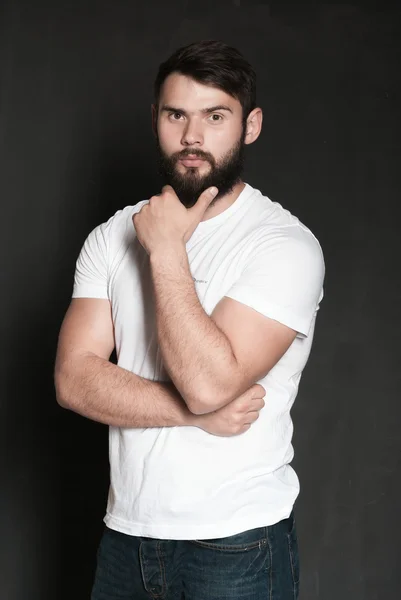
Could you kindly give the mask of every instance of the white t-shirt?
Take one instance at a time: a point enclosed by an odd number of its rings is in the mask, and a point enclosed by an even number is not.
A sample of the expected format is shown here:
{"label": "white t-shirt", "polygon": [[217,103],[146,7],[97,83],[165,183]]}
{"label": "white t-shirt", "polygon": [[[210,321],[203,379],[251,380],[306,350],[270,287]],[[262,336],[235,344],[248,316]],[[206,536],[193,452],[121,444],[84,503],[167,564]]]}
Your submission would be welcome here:
{"label": "white t-shirt", "polygon": [[[229,536],[250,529],[275,523],[289,516],[299,491],[299,482],[295,472],[289,464],[293,457],[291,408],[296,397],[301,374],[309,356],[317,311],[323,295],[324,261],[320,245],[309,229],[282,207],[247,184],[233,205],[218,215],[200,223],[187,244],[189,263],[200,302],[208,316],[223,296],[228,296],[297,331],[298,335],[288,350],[266,377],[257,381],[267,390],[265,407],[260,411],[260,417],[246,433],[231,437],[214,436],[196,427],[130,428],[110,427],[109,442],[111,481],[105,522],[108,527],[127,534],[163,539],[206,539]],[[77,261],[73,297],[109,298],[112,309],[118,365],[148,380],[168,381],[158,346],[148,255],[136,238],[132,217],[148,200],[119,211],[105,223],[95,228],[86,240]]]}

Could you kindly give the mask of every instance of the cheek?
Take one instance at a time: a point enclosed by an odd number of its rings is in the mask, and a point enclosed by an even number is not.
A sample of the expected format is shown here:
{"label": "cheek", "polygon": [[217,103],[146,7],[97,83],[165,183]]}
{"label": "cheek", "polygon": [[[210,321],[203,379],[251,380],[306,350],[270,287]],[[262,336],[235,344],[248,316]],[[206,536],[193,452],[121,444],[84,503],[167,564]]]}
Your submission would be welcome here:
{"label": "cheek", "polygon": [[240,131],[236,132],[223,130],[209,132],[211,136],[205,137],[205,145],[208,149],[214,156],[217,161],[224,157],[233,147],[238,141],[240,137]]}
{"label": "cheek", "polygon": [[178,126],[172,126],[168,123],[158,123],[158,134],[159,142],[163,150],[170,151],[177,149],[177,145],[178,145],[181,138],[181,134]]}

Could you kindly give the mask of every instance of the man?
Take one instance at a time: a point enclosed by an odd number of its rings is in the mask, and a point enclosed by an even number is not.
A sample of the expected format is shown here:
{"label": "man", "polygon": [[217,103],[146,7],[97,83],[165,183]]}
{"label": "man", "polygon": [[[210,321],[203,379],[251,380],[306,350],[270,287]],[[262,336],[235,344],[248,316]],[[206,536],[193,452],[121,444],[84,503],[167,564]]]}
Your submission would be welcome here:
{"label": "man", "polygon": [[[219,42],[205,41],[179,49],[159,68],[152,111],[161,171],[167,184],[159,195],[125,208],[89,233],[77,261],[73,298],[61,328],[55,373],[58,404],[109,426],[111,479],[104,533],[99,548],[92,600],[161,598],[195,600],[287,600],[298,597],[299,568],[293,506],[299,491],[298,478],[289,464],[293,456],[291,410],[311,347],[316,315],[322,296],[324,265],[321,248],[311,232],[287,211],[241,180],[244,147],[259,138],[263,115],[255,101],[255,72],[238,51]],[[115,346],[119,365],[108,362]]]}

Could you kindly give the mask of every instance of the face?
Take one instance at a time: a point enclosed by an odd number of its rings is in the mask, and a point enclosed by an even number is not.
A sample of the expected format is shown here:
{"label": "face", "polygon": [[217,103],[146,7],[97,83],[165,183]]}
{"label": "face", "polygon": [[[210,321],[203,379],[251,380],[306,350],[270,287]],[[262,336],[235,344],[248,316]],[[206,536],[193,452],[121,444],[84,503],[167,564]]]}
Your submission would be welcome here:
{"label": "face", "polygon": [[245,141],[245,130],[243,126],[242,109],[240,102],[223,91],[219,89],[201,84],[188,77],[174,72],[165,81],[162,87],[159,100],[159,109],[155,119],[160,171],[166,183],[172,186],[181,202],[188,208],[194,205],[202,192],[213,184],[220,190],[212,204],[231,191],[234,185],[240,181],[243,167],[243,153]]}

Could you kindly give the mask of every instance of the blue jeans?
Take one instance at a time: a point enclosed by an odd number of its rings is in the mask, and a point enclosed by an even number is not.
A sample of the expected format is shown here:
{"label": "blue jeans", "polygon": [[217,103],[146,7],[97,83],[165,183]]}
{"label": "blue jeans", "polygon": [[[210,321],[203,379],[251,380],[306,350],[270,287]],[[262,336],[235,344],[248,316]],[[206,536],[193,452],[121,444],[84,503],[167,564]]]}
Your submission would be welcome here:
{"label": "blue jeans", "polygon": [[97,557],[97,567],[91,600],[273,600],[294,600],[298,599],[299,577],[299,559],[294,517],[293,512],[289,518],[271,526],[261,527],[223,538],[217,539],[182,541],[130,536],[110,529],[106,527],[99,546]]}

